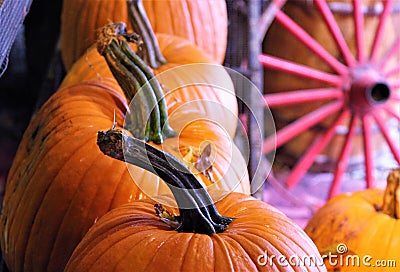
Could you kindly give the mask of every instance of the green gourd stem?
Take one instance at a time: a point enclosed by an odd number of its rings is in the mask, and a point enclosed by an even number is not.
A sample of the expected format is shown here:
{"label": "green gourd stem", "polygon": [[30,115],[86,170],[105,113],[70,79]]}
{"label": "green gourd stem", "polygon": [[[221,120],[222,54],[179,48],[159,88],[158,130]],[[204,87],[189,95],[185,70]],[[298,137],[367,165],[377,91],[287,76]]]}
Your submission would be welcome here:
{"label": "green gourd stem", "polygon": [[[160,111],[155,93],[150,84],[148,84],[149,81],[143,71],[142,67],[139,66],[134,62],[127,55],[123,53],[115,40],[112,40],[108,48],[115,55],[117,59],[121,64],[127,68],[126,73],[116,76],[114,75],[117,80],[120,84],[123,89],[127,87],[127,91],[124,90],[124,92],[131,91],[134,95],[139,94],[139,100],[134,99],[134,103],[137,104],[137,103],[141,104],[145,103],[150,110],[150,115],[144,117],[149,118],[149,122],[145,121],[150,128],[149,130],[150,132],[149,138],[146,138],[146,141],[152,141],[156,143],[161,143],[163,140],[162,130],[161,117]],[[131,79],[135,79],[138,83],[140,87],[138,89],[130,88],[129,84],[131,81]],[[123,43],[126,41],[119,41]]]}
{"label": "green gourd stem", "polygon": [[129,136],[120,130],[114,129],[105,132],[98,132],[97,144],[102,152],[106,155],[111,157],[137,166],[156,174],[165,181],[171,190],[175,198],[179,208],[180,213],[179,220],[179,225],[176,230],[180,232],[192,232],[210,235],[214,233],[223,232],[234,219],[220,215],[207,191],[199,182],[186,166],[173,156],[144,142]]}
{"label": "green gourd stem", "polygon": [[104,56],[115,78],[123,90],[129,102],[133,101],[133,105],[136,111],[138,108],[141,116],[136,119],[142,123],[133,125],[134,131],[141,140],[143,135],[145,140],[160,144],[167,138],[176,136],[175,131],[168,125],[168,116],[166,104],[161,87],[151,71],[144,62],[130,47],[127,42],[130,41],[137,42],[137,35],[127,33],[125,24],[121,22],[119,23],[111,23],[103,27],[99,33],[99,38],[97,47],[100,54]]}
{"label": "green gourd stem", "polygon": [[400,217],[400,169],[396,169],[398,170],[393,170],[389,175],[387,179],[387,185],[384,193],[383,204],[381,210],[384,213],[392,217],[392,218],[399,219]]}
{"label": "green gourd stem", "polygon": [[127,42],[133,40],[133,42],[137,43],[137,36],[133,34],[127,32],[125,25],[122,23],[115,23],[114,32],[110,32],[117,38],[118,42],[111,42],[112,50],[114,50],[114,53],[119,55],[119,58],[124,61],[126,65],[132,66],[136,69],[129,68],[140,81],[141,86],[146,87],[144,86],[150,85],[155,96],[156,100],[158,104],[160,115],[160,124],[162,129],[162,133],[164,138],[168,138],[176,136],[175,132],[169,125],[167,120],[168,116],[166,103],[164,98],[164,94],[161,86],[157,79],[147,65],[132,49]]}
{"label": "green gourd stem", "polygon": [[144,58],[148,64],[151,68],[156,69],[160,66],[167,63],[159,48],[158,42],[152,28],[144,8],[141,0],[127,0],[128,8],[129,19],[135,32],[141,36],[143,42],[144,50]]}
{"label": "green gourd stem", "polygon": [[[148,110],[145,103],[142,103],[142,105],[138,105],[138,107],[134,106],[135,110],[134,114],[128,112],[125,118],[125,128],[138,138],[143,140],[149,136],[149,130],[147,125],[144,126],[147,128],[139,127],[146,123],[145,115]],[[106,60],[107,64],[111,71],[114,76],[117,77],[122,74],[127,73],[126,68],[118,62],[113,54],[105,54],[104,57]],[[133,91],[126,91],[132,86],[134,90],[141,87],[139,83],[136,79],[132,78],[131,84],[127,84],[127,86],[123,86],[122,89],[128,102],[132,99]]]}
{"label": "green gourd stem", "polygon": [[167,106],[164,98],[164,94],[162,88],[160,84],[152,72],[148,67],[144,61],[137,55],[125,41],[121,41],[121,49],[131,61],[132,61],[139,67],[146,77],[146,78],[153,90],[157,100],[160,114],[160,120],[162,128],[163,135],[167,138],[176,136],[176,132],[169,126],[168,121],[168,117]]}
{"label": "green gourd stem", "polygon": [[[139,94],[140,99],[134,99],[130,116],[131,119],[130,126],[126,128],[133,133],[137,138],[149,140],[154,133],[150,133],[150,125],[147,119],[150,116],[157,119],[157,111],[151,109],[151,103],[151,97],[147,96],[145,92],[140,91]],[[103,54],[112,73],[120,85],[129,104],[141,88],[141,85],[135,76],[125,76],[127,75],[131,75],[130,71],[122,64],[121,65],[120,60],[108,46],[103,50]],[[110,42],[114,44],[114,41]]]}

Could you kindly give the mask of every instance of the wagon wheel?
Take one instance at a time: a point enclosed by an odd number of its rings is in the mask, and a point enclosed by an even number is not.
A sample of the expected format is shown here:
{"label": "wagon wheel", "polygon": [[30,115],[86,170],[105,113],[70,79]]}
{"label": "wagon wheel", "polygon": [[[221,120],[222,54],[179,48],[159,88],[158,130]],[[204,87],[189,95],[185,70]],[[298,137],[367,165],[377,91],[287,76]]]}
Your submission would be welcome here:
{"label": "wagon wheel", "polygon": [[[303,5],[310,4],[326,29],[325,35],[330,36],[338,54],[337,58],[298,23],[288,15],[285,8],[289,5],[298,5],[300,1],[273,0],[262,14],[260,22],[261,41],[265,34],[275,24],[285,31],[306,48],[316,58],[328,68],[320,69],[268,53],[260,55],[259,59],[266,70],[282,73],[309,81],[321,83],[324,87],[307,89],[299,88],[290,90],[284,89],[264,94],[265,104],[272,110],[287,107],[296,107],[305,103],[318,103],[314,109],[277,130],[276,143],[272,135],[265,139],[263,145],[263,154],[267,154],[271,151],[287,144],[298,136],[323,122],[327,123],[299,157],[285,182],[288,188],[294,187],[314,163],[317,158],[337,134],[338,128],[347,127],[344,139],[340,146],[334,169],[334,178],[330,186],[328,198],[339,193],[343,176],[347,169],[356,133],[360,129],[361,146],[363,150],[363,159],[365,167],[366,187],[374,187],[374,127],[378,131],[396,161],[400,164],[399,139],[391,134],[386,121],[390,119],[400,123],[399,105],[400,99],[400,34],[390,35],[392,40],[382,53],[383,41],[387,41],[389,35],[384,31],[392,15],[398,13],[400,1],[387,0],[374,2],[372,7],[366,8],[360,0],[333,3],[320,0],[304,1]],[[354,33],[353,39],[354,53],[350,48],[350,42],[344,36],[336,17],[339,12],[349,12]],[[366,46],[365,36],[367,31],[364,23],[374,15],[378,22],[373,30],[370,46]],[[368,36],[372,32],[368,28]]]}

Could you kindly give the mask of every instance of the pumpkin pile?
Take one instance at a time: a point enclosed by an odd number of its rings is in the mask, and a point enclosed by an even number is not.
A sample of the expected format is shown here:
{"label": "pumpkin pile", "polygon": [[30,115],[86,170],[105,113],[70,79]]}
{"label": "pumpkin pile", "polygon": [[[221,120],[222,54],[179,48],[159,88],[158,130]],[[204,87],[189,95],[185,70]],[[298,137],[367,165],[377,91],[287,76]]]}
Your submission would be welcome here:
{"label": "pumpkin pile", "polygon": [[[268,205],[251,197],[246,161],[232,139],[236,132],[237,118],[237,103],[232,81],[229,75],[217,60],[185,39],[168,34],[154,34],[142,3],[138,1],[123,1],[128,4],[127,15],[136,32],[129,32],[126,23],[109,23],[98,29],[98,40],[75,61],[56,93],[51,96],[32,119],[24,134],[8,176],[0,221],[0,241],[4,261],[10,271],[105,271],[115,268],[119,271],[149,271],[150,267],[165,270],[192,269],[203,266],[204,270],[226,270],[270,271],[287,270],[302,271],[305,265],[309,271],[325,271],[321,258],[314,244],[302,230],[279,211]],[[76,1],[70,10],[82,8],[79,14],[81,20],[89,18],[84,10],[89,8],[96,15],[94,8],[114,1]],[[293,256],[301,260],[308,257],[311,264],[277,263],[269,254],[286,258]],[[123,257],[129,253],[138,256],[134,259]],[[141,247],[139,255],[130,245]],[[157,7],[162,1],[148,1]],[[66,0],[64,10],[74,1]],[[129,233],[129,229],[138,234],[134,238]],[[153,249],[160,253],[154,260]],[[170,1],[175,5],[186,1]],[[116,241],[124,242],[114,248]],[[93,255],[92,249],[103,257]],[[132,243],[131,238],[140,240]]]}
{"label": "pumpkin pile", "polygon": [[282,213],[264,202],[240,193],[232,193],[215,204],[205,189],[183,164],[167,153],[144,143],[119,130],[110,130],[98,133],[98,145],[105,155],[137,165],[157,174],[170,186],[179,208],[179,216],[151,200],[135,201],[112,210],[96,222],[75,250],[66,267],[66,272],[95,271],[236,271],[327,271],[314,244],[301,228],[290,220]]}
{"label": "pumpkin pile", "polygon": [[[104,156],[96,146],[97,131],[114,127],[123,127],[127,116],[131,115],[129,104],[134,95],[128,88],[123,90],[113,76],[103,56],[99,54],[95,45],[92,52],[100,63],[97,67],[95,59],[84,55],[74,66],[59,89],[43,106],[30,123],[23,136],[8,177],[0,223],[2,254],[10,271],[61,271],[78,243],[95,221],[111,209],[134,200],[156,196],[170,191],[156,176],[137,167],[126,168],[126,164]],[[163,148],[179,157],[195,170],[195,165],[201,165],[196,174],[204,186],[210,185],[210,190],[228,192],[236,190],[249,195],[250,185],[245,160],[230,138],[236,128],[237,104],[232,82],[226,71],[198,47],[181,38],[164,34],[164,43],[160,42],[161,50],[146,51],[147,59],[153,58],[160,59],[160,52],[166,56],[158,72],[162,76],[162,72],[173,71],[165,76],[165,80],[148,94],[152,98],[143,103],[143,107],[153,108],[156,103],[160,109],[151,111],[165,119],[160,123],[157,118],[153,113],[150,124],[152,134],[145,140],[161,144]],[[142,84],[157,70],[146,66],[143,62],[135,65]],[[158,41],[151,35],[140,43],[158,47]],[[152,132],[165,127],[170,124],[171,132],[161,135]],[[193,66],[189,70],[179,69],[178,65],[203,63],[197,67]],[[215,78],[224,83],[222,91],[211,84]],[[131,126],[145,128],[144,119],[137,119]],[[169,96],[154,98],[163,91],[161,87],[171,90]],[[142,12],[140,1],[135,1],[133,8]],[[138,33],[150,33],[147,24]],[[206,148],[201,143],[211,142],[213,146]],[[131,44],[133,49],[123,54],[134,52],[135,44]],[[192,84],[185,88],[175,88],[186,84]],[[214,69],[206,69],[207,62]],[[117,53],[124,49],[113,48]],[[167,113],[171,116],[166,124]],[[224,120],[225,124],[220,124],[218,120]],[[143,16],[139,11],[136,16]],[[208,79],[208,84],[201,84]],[[193,86],[193,81],[200,84]],[[86,74],[85,69],[92,73]]]}

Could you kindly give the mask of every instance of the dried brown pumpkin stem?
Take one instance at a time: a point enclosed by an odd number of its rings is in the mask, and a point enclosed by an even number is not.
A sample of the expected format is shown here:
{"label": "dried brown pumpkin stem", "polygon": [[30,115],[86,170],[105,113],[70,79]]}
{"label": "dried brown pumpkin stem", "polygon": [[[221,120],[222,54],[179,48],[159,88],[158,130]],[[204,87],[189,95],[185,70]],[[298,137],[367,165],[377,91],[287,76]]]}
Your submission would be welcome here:
{"label": "dried brown pumpkin stem", "polygon": [[394,218],[399,219],[400,219],[400,169],[396,169],[398,170],[393,170],[389,175],[387,179],[387,184],[384,195],[382,208],[381,209],[382,212]]}
{"label": "dried brown pumpkin stem", "polygon": [[207,191],[185,165],[173,156],[144,142],[129,136],[120,130],[110,130],[106,132],[99,132],[97,143],[101,151],[106,155],[114,158],[137,166],[147,170],[157,175],[164,180],[171,190],[175,198],[179,208],[180,214],[179,218],[180,222],[177,231],[184,232],[192,232],[206,234],[210,235],[214,233],[223,232],[234,219],[220,215]]}

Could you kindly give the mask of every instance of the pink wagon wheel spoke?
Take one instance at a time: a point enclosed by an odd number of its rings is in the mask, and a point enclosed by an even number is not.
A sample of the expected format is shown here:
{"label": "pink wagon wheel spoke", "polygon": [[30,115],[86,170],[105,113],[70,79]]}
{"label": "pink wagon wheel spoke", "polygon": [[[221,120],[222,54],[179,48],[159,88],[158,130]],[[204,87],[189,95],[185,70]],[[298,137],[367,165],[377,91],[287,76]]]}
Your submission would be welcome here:
{"label": "pink wagon wheel spoke", "polygon": [[380,17],[378,26],[375,35],[371,51],[370,57],[370,61],[372,62],[376,61],[377,56],[378,54],[378,50],[382,40],[384,33],[384,28],[391,11],[393,5],[393,0],[388,0],[384,1],[384,9]]}
{"label": "pink wagon wheel spoke", "polygon": [[317,138],[306,152],[300,159],[294,167],[286,180],[286,184],[288,188],[294,187],[304,175],[307,171],[312,165],[317,155],[321,153],[334,136],[336,132],[337,127],[342,124],[349,114],[349,110],[345,110],[336,119],[322,137]]}
{"label": "pink wagon wheel spoke", "polygon": [[342,91],[338,88],[321,88],[317,89],[298,90],[285,93],[280,93],[270,94],[264,95],[264,106],[267,106],[271,108],[291,105],[310,102],[313,101],[325,100],[338,98],[342,96]]}
{"label": "pink wagon wheel spoke", "polygon": [[325,0],[315,0],[314,2],[319,10],[329,29],[332,35],[343,55],[347,65],[351,67],[355,65],[356,61],[349,48],[337,23],[328,5]]}
{"label": "pink wagon wheel spoke", "polygon": [[393,57],[394,59],[398,53],[400,49],[400,35],[399,35],[390,48],[382,58],[378,61],[378,65],[381,69],[385,67]]}
{"label": "pink wagon wheel spoke", "polygon": [[397,77],[400,73],[400,62],[398,65],[392,68],[390,69],[392,70],[387,71],[386,75],[388,78],[393,77]]}
{"label": "pink wagon wheel spoke", "polygon": [[353,9],[354,17],[355,31],[357,50],[357,56],[358,60],[361,64],[365,62],[364,41],[364,16],[362,10],[362,5],[361,0],[353,0]]}
{"label": "pink wagon wheel spoke", "polygon": [[[343,176],[347,170],[357,129],[361,127],[363,143],[366,187],[374,187],[374,147],[373,138],[376,132],[372,128],[375,123],[388,145],[396,161],[400,164],[400,153],[398,145],[390,134],[386,121],[379,113],[387,112],[387,116],[397,119],[400,123],[400,116],[392,107],[394,103],[400,102],[400,63],[393,65],[400,50],[400,35],[394,37],[394,41],[386,50],[382,57],[380,52],[385,40],[385,29],[396,1],[390,0],[379,2],[371,8],[363,6],[363,0],[352,0],[350,12],[353,16],[356,56],[353,55],[335,18],[329,4],[323,0],[313,0],[315,5],[327,27],[345,63],[342,63],[328,52],[325,48],[282,10],[274,11],[276,22],[283,26],[285,30],[303,44],[318,57],[333,69],[334,73],[327,72],[275,56],[264,54],[260,55],[259,60],[265,68],[296,76],[305,79],[325,83],[330,87],[292,90],[275,93],[268,93],[264,95],[264,106],[273,108],[294,106],[303,103],[308,103],[316,101],[327,101],[327,103],[281,128],[276,134],[276,139],[271,136],[266,138],[263,144],[263,154],[267,154],[274,149],[282,146],[310,128],[331,116],[336,116],[334,121],[329,124],[325,132],[321,133],[299,159],[286,180],[286,184],[288,188],[294,187],[311,167],[319,153],[321,154],[335,135],[338,127],[349,121],[347,134],[336,162],[334,177],[328,194],[329,198],[339,193]],[[365,22],[369,18],[363,14],[372,10],[375,16],[379,16],[379,21],[373,34],[370,51],[366,46],[365,36],[367,36]]]}
{"label": "pink wagon wheel spoke", "polygon": [[387,113],[395,118],[400,122],[400,115],[394,111],[391,107],[386,106],[386,107],[383,108]]}
{"label": "pink wagon wheel spoke", "polygon": [[337,161],[334,177],[328,196],[330,198],[338,194],[340,190],[340,186],[341,184],[342,178],[346,171],[348,166],[348,162],[351,154],[351,148],[352,146],[358,119],[353,114],[350,123],[349,130],[346,136],[345,143],[342,148],[341,152]]}
{"label": "pink wagon wheel spoke", "polygon": [[375,120],[385,139],[394,157],[398,164],[400,164],[400,153],[398,141],[394,140],[390,134],[390,130],[386,124],[385,121],[379,113],[374,113],[373,115]]}
{"label": "pink wagon wheel spoke", "polygon": [[289,31],[298,39],[318,56],[328,64],[339,74],[343,74],[347,72],[346,66],[344,65],[335,58],[320,44],[314,39],[296,23],[285,14],[281,11],[276,12],[276,20]]}
{"label": "pink wagon wheel spoke", "polygon": [[342,84],[343,80],[340,76],[334,74],[323,72],[319,70],[312,68],[286,60],[268,55],[263,54],[259,58],[260,62],[262,63],[264,67],[291,74],[305,78],[315,80],[334,85],[338,86]]}
{"label": "pink wagon wheel spoke", "polygon": [[374,166],[373,157],[373,153],[372,148],[373,150],[372,135],[372,123],[371,118],[369,115],[365,115],[362,120],[363,126],[363,133],[364,159],[366,178],[367,188],[371,188],[374,187],[374,178],[373,174]]}
{"label": "pink wagon wheel spoke", "polygon": [[[275,133],[277,134],[266,138],[263,144],[263,153],[266,154],[288,142],[288,141],[297,136],[316,124],[328,117],[338,112],[339,109],[343,107],[343,101],[334,101],[300,118]],[[276,141],[274,140],[276,135]]]}

